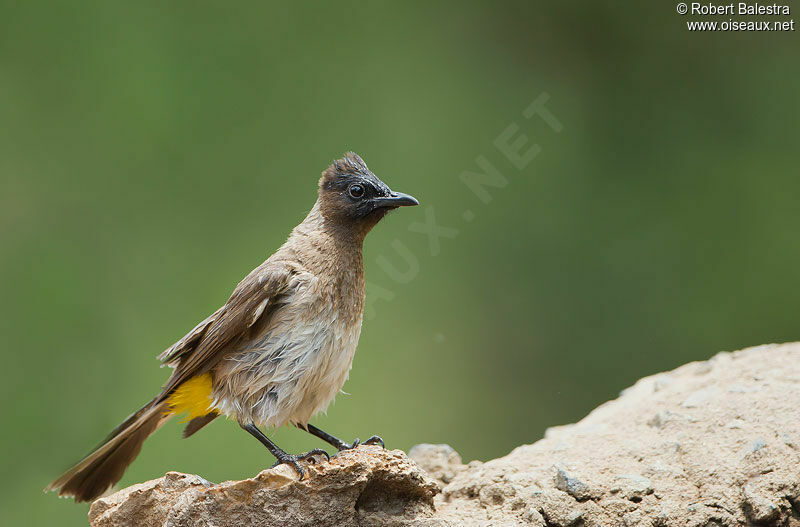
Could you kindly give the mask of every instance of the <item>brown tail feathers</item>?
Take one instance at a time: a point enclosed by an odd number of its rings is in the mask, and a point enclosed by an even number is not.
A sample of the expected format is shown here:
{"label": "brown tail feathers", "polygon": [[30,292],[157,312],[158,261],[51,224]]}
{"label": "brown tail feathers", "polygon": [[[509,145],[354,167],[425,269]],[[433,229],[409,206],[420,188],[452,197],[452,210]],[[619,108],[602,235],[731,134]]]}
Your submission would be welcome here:
{"label": "brown tail feathers", "polygon": [[188,423],[184,429],[183,434],[183,438],[187,438],[189,437],[219,416],[218,412],[211,412],[203,416],[194,418]]}
{"label": "brown tail feathers", "polygon": [[100,496],[121,479],[124,472],[138,454],[145,439],[170,417],[164,414],[168,404],[156,398],[142,407],[111,432],[107,438],[97,448],[48,486],[45,491],[57,490],[60,496],[73,496],[77,502],[91,501]]}

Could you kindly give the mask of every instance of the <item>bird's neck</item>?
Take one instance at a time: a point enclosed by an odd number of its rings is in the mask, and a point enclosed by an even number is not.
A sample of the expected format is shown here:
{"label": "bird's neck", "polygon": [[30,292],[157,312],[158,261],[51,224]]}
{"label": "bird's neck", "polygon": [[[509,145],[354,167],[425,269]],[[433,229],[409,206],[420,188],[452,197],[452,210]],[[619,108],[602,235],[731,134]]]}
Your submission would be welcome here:
{"label": "bird's neck", "polygon": [[360,231],[329,220],[324,217],[317,202],[302,222],[294,228],[287,242],[294,250],[298,258],[308,270],[315,273],[324,272],[334,273],[338,275],[363,275],[363,259],[362,254],[363,242],[365,234]]}

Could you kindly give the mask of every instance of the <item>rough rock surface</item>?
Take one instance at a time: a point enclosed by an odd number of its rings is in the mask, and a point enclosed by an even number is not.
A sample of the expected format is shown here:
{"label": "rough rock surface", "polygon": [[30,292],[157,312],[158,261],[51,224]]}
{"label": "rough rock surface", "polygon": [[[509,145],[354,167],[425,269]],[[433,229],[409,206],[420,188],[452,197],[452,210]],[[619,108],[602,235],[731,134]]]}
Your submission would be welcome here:
{"label": "rough rock surface", "polygon": [[337,455],[331,462],[310,466],[310,478],[301,482],[287,466],[266,470],[251,479],[214,485],[196,476],[171,473],[160,479],[131,487],[95,502],[89,512],[92,526],[213,526],[341,525],[486,526],[529,525],[541,527],[594,526],[656,527],[679,526],[800,526],[800,344],[783,344],[718,354],[709,361],[688,364],[675,370],[642,379],[614,400],[603,404],[578,423],[549,429],[541,441],[517,448],[504,458],[464,465],[455,451],[446,445],[417,445],[410,453],[416,464],[400,452],[364,447]]}
{"label": "rough rock surface", "polygon": [[410,525],[422,527],[445,525],[434,517],[433,497],[437,491],[436,483],[399,450],[389,451],[376,446],[362,446],[357,449],[344,452],[326,462],[306,465],[308,476],[301,482],[292,468],[285,464],[265,471],[250,479],[213,484],[197,476],[171,472],[159,479],[132,486],[94,502],[90,508],[89,519],[93,527],[129,526],[134,527],[179,527],[200,526],[229,527],[305,526]]}

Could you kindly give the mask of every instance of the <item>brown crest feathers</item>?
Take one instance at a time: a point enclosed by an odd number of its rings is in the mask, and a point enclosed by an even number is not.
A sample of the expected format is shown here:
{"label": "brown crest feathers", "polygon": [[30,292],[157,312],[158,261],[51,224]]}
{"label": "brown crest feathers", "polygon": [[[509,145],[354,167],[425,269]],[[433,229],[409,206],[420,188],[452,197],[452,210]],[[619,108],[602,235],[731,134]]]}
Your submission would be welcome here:
{"label": "brown crest feathers", "polygon": [[330,181],[337,177],[357,174],[368,175],[372,174],[363,159],[356,153],[351,151],[345,153],[343,157],[334,161],[322,174],[320,185]]}

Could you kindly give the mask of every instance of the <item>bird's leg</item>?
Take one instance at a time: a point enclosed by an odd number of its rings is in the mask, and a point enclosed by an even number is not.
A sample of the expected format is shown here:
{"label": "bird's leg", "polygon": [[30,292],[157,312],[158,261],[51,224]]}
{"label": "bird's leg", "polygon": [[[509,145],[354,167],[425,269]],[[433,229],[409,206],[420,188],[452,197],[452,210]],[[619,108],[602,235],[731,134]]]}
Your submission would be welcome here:
{"label": "bird's leg", "polygon": [[356,448],[360,444],[374,445],[377,444],[384,448],[384,442],[379,436],[374,435],[362,443],[357,437],[352,444],[346,443],[340,439],[310,424],[304,426],[304,427],[298,424],[297,426],[304,429],[313,435],[325,441],[335,447],[340,451]]}
{"label": "bird's leg", "polygon": [[330,461],[330,455],[325,451],[321,449],[314,449],[306,453],[297,455],[289,454],[280,448],[273,442],[253,423],[246,424],[240,423],[240,426],[261,442],[275,457],[277,461],[273,467],[284,463],[291,465],[297,471],[300,476],[300,480],[304,480],[305,472],[298,462],[302,460],[315,463],[313,455],[323,455]]}

